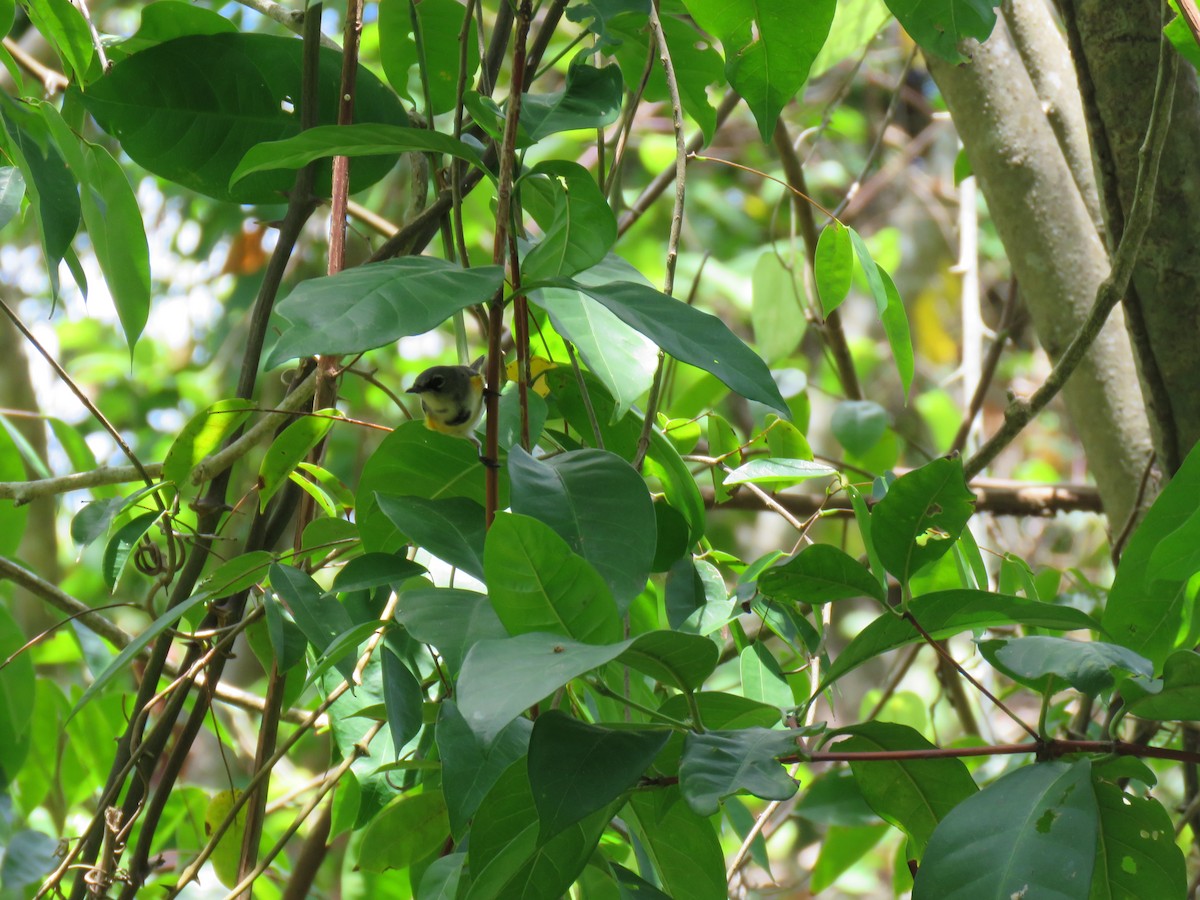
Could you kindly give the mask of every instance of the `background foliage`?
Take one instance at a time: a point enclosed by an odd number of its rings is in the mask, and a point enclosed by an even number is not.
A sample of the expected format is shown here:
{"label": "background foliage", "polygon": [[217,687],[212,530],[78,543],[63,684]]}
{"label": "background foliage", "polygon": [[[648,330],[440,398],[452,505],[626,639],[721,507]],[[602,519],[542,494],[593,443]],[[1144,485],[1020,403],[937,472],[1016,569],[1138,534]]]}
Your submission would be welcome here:
{"label": "background foliage", "polygon": [[[0,294],[6,363],[0,424],[0,896],[492,897],[965,896],[1184,897],[1196,875],[1200,696],[1197,616],[1200,465],[1190,227],[1197,112],[1195,5],[1012,2],[873,0],[543,0],[394,0],[300,11],[275,4],[0,2],[6,84],[0,103]],[[471,361],[486,352],[490,388],[480,446],[427,430],[405,389],[427,365]]]}

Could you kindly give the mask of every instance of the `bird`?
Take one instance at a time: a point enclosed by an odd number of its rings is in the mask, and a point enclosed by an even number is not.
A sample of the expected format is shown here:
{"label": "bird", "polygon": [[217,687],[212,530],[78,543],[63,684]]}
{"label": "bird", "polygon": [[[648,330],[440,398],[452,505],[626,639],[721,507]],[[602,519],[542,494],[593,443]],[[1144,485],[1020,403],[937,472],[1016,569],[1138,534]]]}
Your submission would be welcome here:
{"label": "bird", "polygon": [[482,445],[473,431],[482,417],[485,391],[482,370],[485,357],[480,356],[472,365],[434,366],[419,374],[413,384],[406,392],[420,397],[426,427],[437,432],[466,439],[474,443],[485,465],[495,465],[484,457]]}

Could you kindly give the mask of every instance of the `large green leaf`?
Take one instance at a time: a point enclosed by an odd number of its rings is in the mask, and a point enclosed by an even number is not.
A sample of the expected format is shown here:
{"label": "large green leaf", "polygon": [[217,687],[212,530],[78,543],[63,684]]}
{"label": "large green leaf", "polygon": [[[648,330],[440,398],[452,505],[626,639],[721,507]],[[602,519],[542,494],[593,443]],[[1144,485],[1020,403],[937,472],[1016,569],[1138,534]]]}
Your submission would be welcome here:
{"label": "large green leaf", "polygon": [[115,61],[157,44],[177,38],[200,34],[234,33],[238,30],[232,21],[209,9],[196,6],[184,0],[157,0],[144,6],[141,11],[141,19],[138,29],[132,36],[108,49],[109,59]]}
{"label": "large green leaf", "polygon": [[622,613],[644,588],[653,562],[657,531],[653,506],[646,484],[630,464],[614,453],[590,449],[568,452],[539,461],[518,447],[514,447],[508,461],[512,487],[511,502],[513,511],[543,521],[564,540],[569,548],[592,564],[608,584]]}
{"label": "large green leaf", "polygon": [[[1064,631],[1097,629],[1098,623],[1086,614],[1073,608],[977,590],[951,590],[927,594],[912,600],[908,612],[936,640],[972,629],[1017,624]],[[843,675],[865,662],[883,653],[923,639],[910,620],[889,611],[881,615],[860,631],[835,659],[814,697]]]}
{"label": "large green leaf", "polygon": [[469,649],[479,640],[504,638],[509,635],[485,595],[461,589],[422,587],[404,590],[395,616],[405,627],[414,639],[435,647],[452,674],[458,672]]}
{"label": "large green leaf", "polygon": [[797,782],[786,773],[777,758],[796,753],[799,734],[792,732],[753,727],[726,731],[687,732],[684,739],[679,778],[680,789],[689,806],[699,816],[710,816],[717,813],[723,798],[742,791],[766,800],[786,800],[797,791]]}
{"label": "large green leaf", "polygon": [[611,65],[598,69],[585,64],[574,64],[568,71],[565,88],[561,91],[544,94],[525,94],[522,98],[520,117],[522,139],[518,146],[523,147],[537,143],[548,135],[564,131],[601,128],[615,121],[621,106],[623,90],[623,80],[619,67]]}
{"label": "large green leaf", "polygon": [[333,424],[333,418],[339,414],[335,408],[321,410],[314,416],[301,416],[289,424],[275,437],[260,463],[259,474],[260,508],[265,509],[267,503],[314,447],[321,442]]}
{"label": "large green leaf", "polygon": [[486,168],[477,150],[470,145],[449,135],[429,130],[382,124],[360,124],[344,126],[330,125],[314,127],[290,138],[256,144],[247,151],[230,176],[230,190],[243,179],[255,173],[283,169],[297,169],[315,160],[334,156],[361,157],[385,156],[398,157],[401,153],[414,152],[445,154],[470,162],[485,172]]}
{"label": "large green leaf", "polygon": [[745,99],[755,118],[763,141],[769,143],[780,111],[795,95],[807,78],[809,70],[828,34],[836,6],[835,0],[812,0],[799,8],[792,0],[685,0],[685,5],[700,26],[720,39],[724,49],[726,74],[733,89]]}
{"label": "large green leaf", "polygon": [[439,705],[436,733],[437,745],[442,764],[442,783],[448,809],[451,832],[456,838],[461,839],[484,798],[509,766],[527,754],[532,726],[528,719],[515,719],[499,732],[490,745],[486,745],[472,732],[453,700],[443,700]]}
{"label": "large green leaf", "polygon": [[1038,635],[1011,639],[979,642],[980,651],[993,665],[1013,679],[1042,693],[1053,693],[1069,687],[1090,696],[1094,696],[1113,687],[1119,677],[1137,675],[1149,680],[1154,674],[1152,663],[1127,648],[1104,642],[1083,642],[1048,636]]}
{"label": "large green leaf", "polygon": [[487,533],[484,554],[484,573],[492,606],[510,634],[541,632],[561,634],[588,643],[605,644],[621,637],[620,617],[607,585],[595,568],[574,552],[550,527],[531,517],[499,512]]}
{"label": "large green leaf", "polygon": [[388,869],[404,869],[432,854],[444,844],[450,834],[446,802],[440,791],[426,784],[421,792],[406,792],[392,801],[371,821],[358,847],[358,867],[368,872],[382,872]]}
{"label": "large green leaf", "polygon": [[[880,816],[902,830],[910,839],[911,858],[919,861],[937,824],[961,802],[977,792],[977,788],[962,760],[947,758],[943,759],[918,759],[851,761],[850,765],[862,795]],[[837,731],[835,735],[850,735],[848,739],[834,745],[838,752],[904,751],[933,749],[933,745],[910,726],[886,722],[866,722]]]}
{"label": "large green leaf", "polygon": [[[456,102],[460,57],[459,37],[463,27],[466,7],[457,0],[423,0],[417,5],[390,2],[379,4],[379,54],[386,77],[400,95],[409,96],[411,69],[423,62],[425,77],[421,78],[422,91],[428,84],[429,96],[424,98],[425,114],[439,115],[452,110]],[[463,46],[466,54],[466,87],[470,86],[480,61],[476,21],[471,17]],[[420,52],[413,34],[413,13],[415,9],[421,39]]]}
{"label": "large green leaf", "polygon": [[[258,143],[283,139],[300,133],[299,106],[301,94],[302,41],[266,34],[233,33],[187,36],[157,44],[116,63],[105,76],[92,84],[79,98],[105,130],[119,139],[125,152],[146,169],[181,185],[216,198],[241,203],[278,203],[294,183],[294,176],[286,170],[255,174],[230,188],[230,177],[247,151]],[[358,121],[397,124],[406,120],[398,99],[368,70],[360,66],[356,80],[355,111]],[[322,47],[319,62],[318,121],[322,124],[336,123],[342,58],[341,54]],[[395,162],[391,157],[361,159],[351,170],[351,190],[360,190],[383,177]],[[316,193],[329,194],[331,165],[325,164],[318,172]]]}
{"label": "large green leaf", "polygon": [[615,803],[594,812],[543,842],[534,798],[524,763],[518,760],[505,772],[481,806],[472,827],[468,852],[472,884],[466,898],[472,900],[559,900],[583,870],[616,809]]}
{"label": "large green leaf", "polygon": [[544,236],[524,257],[522,264],[523,275],[528,280],[571,276],[602,261],[617,239],[617,221],[605,197],[588,171],[574,162],[552,160],[540,163],[522,178],[522,185],[527,185],[529,179],[546,179],[554,199],[552,219],[540,223]]}
{"label": "large green leaf", "polygon": [[319,354],[345,355],[379,347],[404,337],[421,334],[436,328],[458,311],[491,298],[503,284],[503,269],[493,266],[466,269],[431,257],[406,257],[350,268],[338,274],[304,281],[275,308],[289,324],[266,360],[267,369],[297,357]]}
{"label": "large green leaf", "polygon": [[[1187,590],[1187,578],[1165,578],[1162,573],[1171,570],[1170,559],[1157,549],[1181,528],[1188,527],[1196,512],[1196,497],[1200,495],[1200,444],[1191,450],[1181,466],[1161,492],[1134,532],[1121,557],[1103,614],[1103,627],[1113,639],[1161,666],[1176,644],[1196,590]],[[1158,551],[1158,565],[1152,564]]]}
{"label": "large green leaf", "polygon": [[88,23],[77,7],[68,0],[22,0],[22,5],[34,25],[63,61],[65,71],[70,72],[71,80],[77,84],[86,83],[89,70],[95,59],[95,52]]}
{"label": "large green leaf", "polygon": [[989,37],[996,21],[995,5],[989,0],[885,0],[889,8],[912,38],[925,50],[951,63],[963,62],[964,58],[959,51],[959,43],[965,38],[973,38],[981,42]]}
{"label": "large green leaf", "polygon": [[401,532],[409,536],[413,542],[440,559],[480,580],[484,578],[484,556],[485,520],[483,508],[469,498],[459,497],[430,500],[414,496],[404,497],[376,494],[375,498],[379,508]]}
{"label": "large green leaf", "polygon": [[814,275],[823,313],[826,317],[839,307],[848,295],[852,281],[854,254],[848,230],[840,221],[832,220],[822,231],[817,243],[814,262]]}
{"label": "large green leaf", "polygon": [[745,398],[763,403],[790,419],[790,413],[765,363],[718,318],[644,285],[630,282],[615,282],[603,285],[589,285],[567,279],[557,279],[537,286],[555,286],[579,290],[602,304],[626,323],[649,338],[676,359],[708,371]]}
{"label": "large green leaf", "polygon": [[719,658],[715,643],[705,637],[658,630],[608,646],[588,645],[554,634],[530,633],[506,639],[478,641],[468,652],[458,680],[458,702],[464,718],[484,743],[490,744],[501,729],[523,711],[577,677],[615,659],[662,682],[686,691],[696,688],[711,673]]}
{"label": "large green leaf", "polygon": [[528,765],[529,779],[540,822],[540,841],[545,842],[575,823],[610,804],[634,786],[666,742],[671,732],[663,729],[621,728],[586,724],[556,710],[550,710],[537,717],[529,744]]}
{"label": "large green leaf", "polygon": [[781,565],[767,569],[758,578],[757,589],[767,596],[777,600],[816,604],[857,597],[870,597],[881,602],[885,599],[884,589],[866,567],[836,547],[826,544],[814,544],[805,548],[793,558]]}
{"label": "large green leaf", "polygon": [[755,343],[764,359],[772,365],[796,353],[807,328],[803,279],[803,264],[797,265],[801,258],[798,252],[785,255],[773,248],[761,252],[754,268],[751,281],[751,324]]}
{"label": "large green leaf", "polygon": [[[602,415],[605,424],[624,415],[651,386],[657,359],[657,347],[647,338],[600,304],[576,290],[548,287],[536,292],[535,303],[545,310],[558,333],[574,344],[590,372],[603,383],[616,403],[608,403],[611,415]],[[618,280],[638,281],[643,277],[625,261],[610,253],[599,263],[574,277],[579,283],[602,284]]]}
{"label": "large green leaf", "polygon": [[725,900],[728,894],[724,871],[724,857],[715,831],[709,819],[696,815],[684,801],[678,787],[674,786],[661,790],[637,792],[631,798],[627,808],[632,812],[637,834],[665,892],[671,897],[692,900]]}
{"label": "large green leaf", "polygon": [[1090,762],[1085,759],[1073,763],[1061,762],[1038,763],[1016,770],[958,805],[935,827],[914,884],[913,900],[1010,900],[1015,896],[1069,898],[1087,898],[1097,853],[1098,807],[1090,781]]}
{"label": "large green leaf", "polygon": [[110,591],[114,590],[138,544],[163,514],[161,510],[139,514],[126,522],[112,534],[104,550],[101,570],[106,584]]}
{"label": "large green leaf", "polygon": [[874,508],[871,515],[875,547],[884,566],[902,583],[906,583],[911,575],[922,567],[938,559],[951,549],[974,510],[974,496],[966,487],[961,458],[939,458],[900,477],[889,486],[887,494]]}
{"label": "large green leaf", "polygon": [[[383,441],[363,466],[355,501],[355,515],[366,550],[396,551],[403,542],[403,536],[379,509],[374,498],[376,492],[392,495],[409,495],[432,499],[467,497],[482,506],[485,502],[485,467],[480,464],[475,447],[468,441],[429,430],[421,422],[411,421],[401,425]],[[502,470],[500,481],[500,506],[506,506],[508,501],[508,477]]]}
{"label": "large green leaf", "polygon": [[1152,797],[1127,793],[1115,785],[1095,779],[1093,786],[1100,815],[1099,847],[1089,900],[1118,900],[1137,897],[1156,898],[1184,898],[1187,893],[1187,875],[1185,859],[1178,845],[1172,839],[1174,828],[1171,818],[1160,802]]}

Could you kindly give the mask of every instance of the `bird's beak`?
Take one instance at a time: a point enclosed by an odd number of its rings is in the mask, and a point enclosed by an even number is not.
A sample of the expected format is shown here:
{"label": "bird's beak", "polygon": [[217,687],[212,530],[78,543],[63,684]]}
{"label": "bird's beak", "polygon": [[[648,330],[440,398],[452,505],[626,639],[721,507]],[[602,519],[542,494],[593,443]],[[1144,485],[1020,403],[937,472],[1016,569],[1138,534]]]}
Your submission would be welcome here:
{"label": "bird's beak", "polygon": [[418,390],[415,386],[406,390],[405,393],[414,394],[419,394],[423,391]]}

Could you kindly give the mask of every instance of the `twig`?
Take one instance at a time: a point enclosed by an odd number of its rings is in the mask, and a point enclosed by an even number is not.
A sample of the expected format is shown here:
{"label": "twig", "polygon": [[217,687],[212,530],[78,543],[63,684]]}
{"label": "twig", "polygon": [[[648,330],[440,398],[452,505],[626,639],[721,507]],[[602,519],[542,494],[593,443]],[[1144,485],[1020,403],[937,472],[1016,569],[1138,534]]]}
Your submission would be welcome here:
{"label": "twig", "polygon": [[2,42],[4,47],[19,65],[27,70],[41,81],[47,93],[52,95],[66,89],[70,84],[69,79],[62,73],[47,66],[24,50],[19,43],[6,36]]}
{"label": "twig", "polygon": [[86,0],[72,0],[74,4],[86,22],[95,52],[101,67],[101,72],[108,72],[110,65],[102,41],[91,16]]}
{"label": "twig", "polygon": [[1000,323],[981,368],[980,375],[969,403],[968,409],[950,447],[951,451],[962,452],[975,420],[981,410],[988,391],[993,381],[1001,357],[1014,327],[1019,306],[1018,297],[1018,286],[1015,278],[1010,281],[1008,296]]}
{"label": "twig", "polygon": [[[649,23],[664,71],[670,104],[676,151],[674,174],[675,182],[675,193],[668,240],[663,292],[670,296],[673,292],[685,203],[688,149],[683,134],[683,119],[682,106],[676,74],[660,18],[658,0],[652,0],[649,9]],[[660,349],[645,411],[643,423],[632,464],[640,472],[648,449],[659,403],[666,355]]]}
{"label": "twig", "polygon": [[[274,0],[236,0],[234,1],[269,18],[288,29],[298,34],[303,34],[305,15],[302,11],[290,9]],[[330,38],[323,34],[319,34],[320,45],[340,52],[341,48]]]}
{"label": "twig", "polygon": [[1152,215],[1160,162],[1170,122],[1178,64],[1178,55],[1167,51],[1164,37],[1152,111],[1145,139],[1139,151],[1139,172],[1127,224],[1113,259],[1112,270],[1099,287],[1092,309],[1042,385],[1028,400],[1013,401],[1007,410],[1004,424],[964,466],[966,477],[970,478],[982,471],[1058,393],[1083,359],[1113,309],[1126,293]]}

